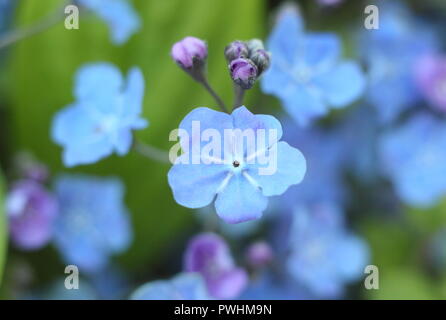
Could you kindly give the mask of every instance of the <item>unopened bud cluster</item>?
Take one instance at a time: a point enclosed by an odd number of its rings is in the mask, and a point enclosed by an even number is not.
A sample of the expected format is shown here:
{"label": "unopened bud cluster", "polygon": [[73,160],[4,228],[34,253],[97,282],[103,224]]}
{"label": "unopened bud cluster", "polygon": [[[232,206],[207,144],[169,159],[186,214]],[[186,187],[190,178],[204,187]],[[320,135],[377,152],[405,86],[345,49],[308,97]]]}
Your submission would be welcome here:
{"label": "unopened bud cluster", "polygon": [[253,39],[248,41],[235,41],[229,44],[225,49],[225,56],[229,64],[228,66],[231,77],[235,83],[244,89],[250,89],[263,72],[270,66],[270,55],[264,48],[263,42],[258,39]]}

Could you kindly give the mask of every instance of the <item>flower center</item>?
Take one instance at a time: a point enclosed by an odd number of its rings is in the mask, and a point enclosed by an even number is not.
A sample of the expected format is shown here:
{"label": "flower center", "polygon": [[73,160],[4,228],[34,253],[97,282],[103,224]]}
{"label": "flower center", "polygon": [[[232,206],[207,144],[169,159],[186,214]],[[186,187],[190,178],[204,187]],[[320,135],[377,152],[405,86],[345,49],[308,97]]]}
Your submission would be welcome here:
{"label": "flower center", "polygon": [[240,166],[240,162],[236,160],[234,160],[232,164],[234,168],[238,168]]}

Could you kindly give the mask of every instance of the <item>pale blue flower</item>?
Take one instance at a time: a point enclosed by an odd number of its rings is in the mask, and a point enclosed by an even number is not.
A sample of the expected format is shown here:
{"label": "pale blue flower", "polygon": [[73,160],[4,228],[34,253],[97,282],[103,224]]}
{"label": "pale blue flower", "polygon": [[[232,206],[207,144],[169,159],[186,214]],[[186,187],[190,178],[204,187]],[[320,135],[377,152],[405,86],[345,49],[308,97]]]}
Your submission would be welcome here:
{"label": "pale blue flower", "polygon": [[398,127],[390,129],[380,140],[380,154],[383,170],[393,183],[397,193],[403,202],[412,205],[422,207],[428,207],[436,204],[446,193],[446,122],[442,119],[438,119],[427,113],[421,113],[414,116]]}
{"label": "pale blue flower", "polygon": [[64,164],[69,167],[81,164],[90,164],[110,155],[115,152],[119,155],[127,154],[132,144],[132,130],[141,129],[147,127],[147,121],[141,118],[144,89],[144,80],[141,71],[137,68],[130,69],[126,81],[122,76],[119,70],[113,65],[106,63],[97,63],[84,65],[77,71],[74,93],[76,101],[56,114],[53,120],[52,131],[52,139],[64,148],[63,157]]}
{"label": "pale blue flower", "polygon": [[293,220],[290,233],[289,244],[290,253],[287,262],[287,269],[294,280],[307,288],[318,297],[338,297],[343,293],[343,289],[346,284],[359,280],[364,274],[364,269],[369,260],[369,250],[364,240],[348,231],[345,226],[343,214],[336,205],[322,204],[303,207],[294,207]]}
{"label": "pale blue flower", "polygon": [[267,49],[272,53],[271,66],[265,73],[261,82],[263,92],[276,95],[282,102],[285,109],[297,123],[304,125],[327,114],[330,108],[338,109],[345,107],[361,96],[365,86],[365,79],[362,71],[356,62],[348,60],[341,60],[341,44],[339,38],[333,33],[306,33],[303,28],[301,18],[295,10],[288,8],[279,15],[279,19],[268,40]]}
{"label": "pale blue flower", "polygon": [[422,56],[436,51],[438,46],[436,37],[432,29],[427,27],[413,16],[403,2],[397,1],[381,1],[378,6],[380,10],[379,23],[379,30],[369,30],[361,29],[359,36],[359,51],[368,70],[368,87],[366,91],[366,99],[378,112],[379,119],[383,123],[388,123],[393,121],[403,112],[415,106],[420,97],[420,93],[416,86],[415,79],[415,62]]}
{"label": "pale blue flower", "polygon": [[110,36],[113,43],[117,45],[120,45],[126,42],[128,38],[138,31],[141,27],[141,19],[129,1],[125,0],[77,0],[81,5],[92,11],[109,25],[110,32]]}
{"label": "pale blue flower", "polygon": [[132,235],[129,220],[129,214],[123,203],[124,189],[120,180],[113,178],[97,178],[89,176],[75,175],[64,175],[57,179],[55,185],[55,191],[59,204],[59,215],[56,219],[54,241],[66,263],[77,265],[83,272],[97,272],[107,266],[110,256],[125,251],[129,245]]}
{"label": "pale blue flower", "polygon": [[134,292],[131,297],[132,300],[207,300],[211,299],[207,291],[205,281],[199,273],[181,273],[170,280],[159,280],[150,282],[143,285]]}
{"label": "pale blue flower", "polygon": [[[185,153],[178,158],[175,164],[168,173],[169,184],[172,189],[175,200],[182,205],[189,208],[198,208],[206,206],[214,201],[217,214],[228,223],[237,223],[260,218],[267,205],[268,197],[282,194],[289,186],[302,182],[306,169],[306,162],[300,151],[291,147],[285,142],[279,141],[282,135],[281,123],[274,117],[267,115],[255,115],[243,106],[234,110],[231,115],[203,107],[195,109],[186,116],[180,124],[180,128],[189,133],[188,137],[181,139],[181,143]],[[221,138],[220,145],[224,146],[224,131],[233,129],[252,130],[255,134],[260,129],[265,129],[268,134],[266,146],[262,149],[258,144],[254,150],[235,150],[231,148],[222,151],[219,159],[212,159],[199,149],[204,147],[210,142],[198,141],[192,134],[193,121],[200,122],[200,134],[207,129],[213,129]],[[276,170],[272,175],[263,174],[258,170],[264,167],[258,160],[259,156],[268,153],[277,159]],[[234,146],[239,144],[242,138],[236,136],[230,141],[226,141],[227,145]],[[277,135],[275,141],[269,141],[269,133],[272,129]],[[194,157],[200,159],[196,165],[192,163]]]}

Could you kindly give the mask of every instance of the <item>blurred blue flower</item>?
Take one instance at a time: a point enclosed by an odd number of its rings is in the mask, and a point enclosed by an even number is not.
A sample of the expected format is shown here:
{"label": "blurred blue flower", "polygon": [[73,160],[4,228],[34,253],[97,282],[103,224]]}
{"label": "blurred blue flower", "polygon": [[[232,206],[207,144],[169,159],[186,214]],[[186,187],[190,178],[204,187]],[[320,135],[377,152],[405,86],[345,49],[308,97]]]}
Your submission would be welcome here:
{"label": "blurred blue flower", "polygon": [[144,81],[142,73],[138,68],[134,68],[129,71],[127,81],[124,80],[119,70],[113,65],[106,63],[97,63],[84,65],[77,73],[74,94],[77,100],[72,104],[56,114],[53,120],[52,129],[52,139],[64,148],[63,159],[65,165],[70,167],[80,164],[91,164],[115,152],[120,155],[127,155],[132,143],[132,130],[145,128],[148,122],[141,117],[144,88]]}
{"label": "blurred blue flower", "polygon": [[42,289],[39,289],[31,293],[31,295],[23,297],[26,299],[37,300],[97,300],[98,298],[97,294],[91,284],[83,279],[79,279],[79,285],[78,289],[67,289],[65,286],[65,278],[59,278],[51,283],[50,285]]}
{"label": "blurred blue flower", "polygon": [[428,56],[424,56],[417,61],[416,70],[416,81],[419,89],[424,98],[428,101],[433,108],[441,112],[446,113],[446,56],[436,56],[430,55]]}
{"label": "blurred blue flower", "polygon": [[36,250],[46,245],[51,239],[53,235],[54,222],[57,215],[57,202],[54,196],[50,192],[45,189],[43,185],[36,181],[30,179],[18,181],[14,184],[8,194],[6,200],[6,212],[8,216],[10,237],[14,245],[22,249],[29,250]]}
{"label": "blurred blue flower", "polygon": [[131,299],[134,300],[210,300],[211,298],[208,294],[204,280],[199,273],[181,273],[170,280],[163,280],[153,281],[145,284],[140,287],[132,294]]}
{"label": "blurred blue flower", "polygon": [[282,277],[267,271],[258,275],[251,281],[246,289],[239,298],[242,300],[299,300],[310,299],[311,295],[293,281],[286,277]]}
{"label": "blurred blue flower", "polygon": [[271,67],[263,74],[262,89],[265,93],[273,94],[280,98],[286,110],[299,125],[306,125],[312,121],[327,114],[330,108],[343,108],[361,96],[365,86],[365,78],[357,62],[346,60],[340,60],[341,48],[340,40],[335,34],[327,33],[305,33],[301,18],[297,12],[291,8],[286,8],[279,16],[278,22],[268,40],[268,49],[272,54]]}
{"label": "blurred blue flower", "polygon": [[366,95],[366,100],[376,108],[381,122],[386,123],[392,122],[404,111],[414,106],[420,96],[415,84],[414,68],[416,61],[420,56],[436,51],[438,45],[433,30],[413,17],[407,7],[401,1],[382,1],[378,3],[380,9],[379,30],[362,30],[359,35],[359,51],[368,69],[369,86]]}
{"label": "blurred blue flower", "polygon": [[130,36],[131,36],[139,30],[141,26],[141,20],[138,14],[132,6],[127,0],[77,0],[78,3],[92,11],[109,25],[110,32],[110,36],[113,43],[117,45],[120,45],[126,42]]}
{"label": "blurred blue flower", "polygon": [[14,16],[13,12],[14,12],[16,5],[16,1],[10,0],[0,0],[0,34],[1,34],[8,29]]}
{"label": "blurred blue flower", "polygon": [[[183,120],[180,125],[180,130],[187,132],[187,136],[180,137],[181,146],[185,153],[178,158],[168,174],[168,180],[175,199],[179,204],[191,208],[199,208],[210,204],[216,196],[215,205],[216,211],[220,218],[229,223],[237,223],[260,218],[267,205],[267,197],[282,194],[291,185],[300,183],[304,176],[306,169],[305,159],[299,150],[291,147],[285,142],[279,141],[282,135],[282,128],[280,122],[275,118],[269,115],[255,115],[243,106],[234,110],[231,115],[203,107],[194,109]],[[245,137],[235,134],[225,138],[225,131],[234,129],[251,132],[256,137],[261,129],[266,131],[264,144],[256,140],[254,148],[246,148],[242,150],[237,147],[242,144],[246,147]],[[212,143],[218,142],[223,150],[220,155],[209,155],[204,151],[210,140],[204,141],[198,136],[209,129],[214,135],[218,135]],[[262,174],[262,170],[270,164],[274,166],[275,172],[268,174]],[[263,165],[259,159],[267,154],[271,161],[268,165]],[[193,126],[199,123],[198,133],[193,131]],[[275,132],[276,136],[270,133]]]}
{"label": "blurred blue flower", "polygon": [[291,228],[289,243],[290,252],[287,262],[287,268],[290,274],[297,282],[306,287],[313,293],[319,297],[339,297],[343,292],[344,285],[360,279],[369,260],[369,248],[362,239],[346,230],[343,214],[336,205],[322,204],[303,207],[295,207],[293,214],[293,222]]}
{"label": "blurred blue flower", "polygon": [[205,280],[209,292],[212,297],[219,299],[230,299],[238,297],[247,284],[248,280],[247,273],[241,268],[236,267],[227,244],[222,238],[215,234],[211,233],[204,233],[194,237],[188,244],[184,257],[184,270],[187,272],[199,272]]}
{"label": "blurred blue flower", "polygon": [[120,180],[113,178],[100,178],[78,175],[65,175],[59,177],[55,184],[55,190],[59,203],[60,212],[56,221],[54,242],[66,263],[77,265],[82,271],[92,273],[101,270],[106,266],[111,255],[122,252],[129,246],[132,236],[129,221],[129,214],[123,203],[124,189]]}
{"label": "blurred blue flower", "polygon": [[437,203],[446,193],[446,125],[444,120],[435,118],[434,116],[427,113],[420,113],[410,118],[408,121],[396,128],[390,129],[386,134],[382,136],[379,142],[379,151],[384,173],[390,178],[401,200],[408,204],[421,207],[428,207]]}
{"label": "blurred blue flower", "polygon": [[346,186],[343,177],[343,172],[345,160],[345,145],[339,134],[333,130],[318,128],[318,127],[303,129],[299,129],[292,121],[284,122],[285,133],[284,140],[288,142],[293,146],[299,146],[305,156],[307,163],[307,170],[305,178],[301,184],[290,187],[288,191],[278,199],[278,205],[287,207],[294,206],[298,204],[309,204],[323,202],[331,202],[339,204],[345,203],[348,195]]}

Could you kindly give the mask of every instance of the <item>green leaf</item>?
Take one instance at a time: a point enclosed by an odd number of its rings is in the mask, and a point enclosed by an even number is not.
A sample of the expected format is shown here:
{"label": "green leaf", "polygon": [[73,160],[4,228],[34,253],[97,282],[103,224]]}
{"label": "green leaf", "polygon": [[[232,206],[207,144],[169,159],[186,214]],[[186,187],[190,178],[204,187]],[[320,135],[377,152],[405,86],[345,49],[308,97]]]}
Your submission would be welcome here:
{"label": "green leaf", "polygon": [[[192,212],[176,204],[167,183],[167,173],[169,166],[156,163],[134,153],[122,158],[114,156],[95,165],[78,167],[71,170],[65,169],[61,163],[61,149],[50,140],[50,125],[54,114],[73,100],[72,91],[74,73],[82,64],[97,61],[107,61],[117,64],[124,73],[132,66],[139,66],[143,71],[147,87],[144,104],[144,116],[152,123],[148,129],[135,135],[143,140],[166,150],[172,145],[168,140],[168,134],[192,108],[199,106],[216,106],[211,98],[181,70],[172,62],[169,54],[171,45],[185,36],[193,35],[207,40],[209,47],[209,60],[208,71],[211,83],[230,105],[232,98],[232,85],[223,55],[224,46],[232,40],[263,37],[264,1],[254,0],[197,1],[172,0],[166,1],[147,0],[133,2],[143,19],[143,28],[124,47],[116,47],[110,43],[106,24],[94,17],[87,17],[81,12],[80,30],[66,30],[62,22],[46,32],[20,42],[11,52],[11,67],[9,71],[10,100],[13,106],[13,131],[17,147],[29,149],[55,173],[62,171],[83,172],[99,175],[116,175],[122,177],[126,185],[126,202],[131,210],[135,236],[133,245],[123,258],[129,267],[147,268],[150,258],[172,244],[192,219]],[[21,1],[18,10],[18,25],[26,25],[36,21],[65,1],[47,0],[44,6],[38,1]],[[255,98],[252,93],[248,93],[248,100]]]}
{"label": "green leaf", "polygon": [[6,259],[7,243],[8,239],[7,228],[7,224],[4,201],[4,180],[0,171],[0,286],[2,282],[3,271]]}

